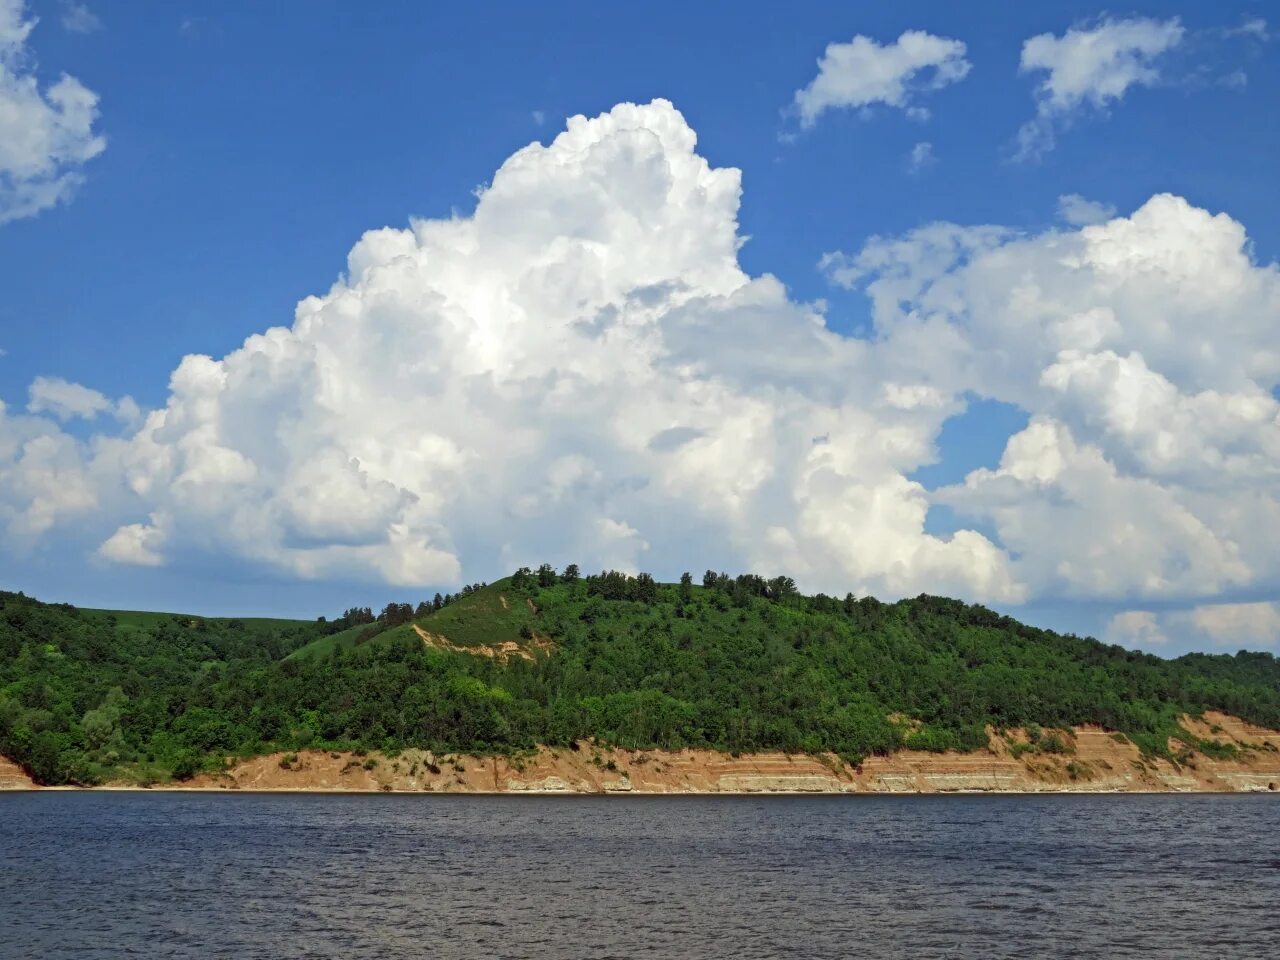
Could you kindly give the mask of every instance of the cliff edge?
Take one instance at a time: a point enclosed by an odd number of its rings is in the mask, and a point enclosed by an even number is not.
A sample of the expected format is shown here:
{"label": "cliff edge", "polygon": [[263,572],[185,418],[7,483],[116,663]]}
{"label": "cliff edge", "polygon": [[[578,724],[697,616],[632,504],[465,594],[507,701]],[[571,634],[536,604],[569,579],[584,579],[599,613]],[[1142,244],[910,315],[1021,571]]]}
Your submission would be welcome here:
{"label": "cliff edge", "polygon": [[572,748],[543,748],[519,757],[487,757],[408,750],[394,757],[319,751],[267,755],[236,763],[222,773],[203,775],[179,786],[207,789],[472,793],[583,793],[606,794],[1066,792],[1280,792],[1280,734],[1222,714],[1207,713],[1203,720],[1185,719],[1189,732],[1218,741],[1229,758],[1215,758],[1195,751],[1179,762],[1142,756],[1137,747],[1121,735],[1090,727],[1038,733],[1040,744],[1052,743],[1051,751],[1035,744],[1027,731],[992,732],[988,749],[971,753],[902,751],[852,766],[831,755],[817,757],[769,753],[734,756],[707,750],[647,751],[605,749],[583,741]]}

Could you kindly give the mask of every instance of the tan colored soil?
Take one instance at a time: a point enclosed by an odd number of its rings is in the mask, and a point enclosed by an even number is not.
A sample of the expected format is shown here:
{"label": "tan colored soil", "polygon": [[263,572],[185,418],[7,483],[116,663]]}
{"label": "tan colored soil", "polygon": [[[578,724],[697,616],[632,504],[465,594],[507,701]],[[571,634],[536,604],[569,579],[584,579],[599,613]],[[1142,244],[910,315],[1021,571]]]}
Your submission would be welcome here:
{"label": "tan colored soil", "polygon": [[[437,755],[410,749],[395,757],[316,751],[261,756],[232,764],[224,773],[203,775],[173,788],[285,791],[387,791],[455,793],[925,793],[974,792],[1273,792],[1280,798],[1280,732],[1262,729],[1222,714],[1208,713],[1203,720],[1186,719],[1184,726],[1195,735],[1237,745],[1239,758],[1220,762],[1197,752],[1184,764],[1141,757],[1137,747],[1122,736],[1089,726],[1055,732],[1068,744],[1069,753],[1020,752],[1016,745],[1029,743],[1025,731],[992,732],[987,750],[964,754],[903,751],[852,767],[833,756],[806,756],[769,753],[735,756],[705,750],[665,751],[607,750],[584,741],[575,748],[543,748],[519,758]],[[0,759],[0,786],[11,783],[10,789],[31,788],[31,782],[16,766]]]}
{"label": "tan colored soil", "polygon": [[1034,792],[1280,792],[1280,734],[1211,712],[1203,721],[1187,721],[1186,727],[1197,735],[1235,744],[1241,751],[1238,760],[1220,761],[1197,753],[1185,764],[1142,758],[1137,747],[1124,738],[1090,726],[1057,732],[1074,752],[1054,755],[1032,750],[1016,756],[1012,744],[1027,743],[1026,732],[992,733],[988,750],[968,754],[903,751],[852,767],[829,755],[817,757],[770,753],[734,756],[705,750],[665,751],[607,750],[583,741],[576,749],[542,748],[523,758],[437,756],[411,749],[394,758],[306,751],[287,769],[280,767],[281,754],[255,758],[232,766],[224,775],[198,777],[190,786],[277,790],[380,790],[463,793],[869,793]]}
{"label": "tan colored soil", "polygon": [[34,784],[30,777],[18,766],[6,758],[0,756],[0,791],[7,790],[19,790],[34,789]]}
{"label": "tan colored soil", "polygon": [[413,629],[427,647],[447,651],[495,659],[504,663],[511,657],[515,656],[531,661],[535,659],[534,651],[550,654],[555,649],[550,640],[535,636],[523,646],[513,641],[506,641],[497,646],[485,645],[457,645],[442,636],[425,630],[417,624],[412,624]]}

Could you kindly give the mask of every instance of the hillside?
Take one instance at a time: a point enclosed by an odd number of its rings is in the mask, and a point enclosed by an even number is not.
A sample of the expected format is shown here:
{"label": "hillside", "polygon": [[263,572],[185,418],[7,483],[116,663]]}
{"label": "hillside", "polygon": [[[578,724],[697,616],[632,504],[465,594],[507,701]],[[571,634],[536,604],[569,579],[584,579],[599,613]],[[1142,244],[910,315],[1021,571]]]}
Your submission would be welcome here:
{"label": "hillside", "polygon": [[1191,720],[1213,710],[1270,730],[1280,729],[1280,665],[1270,654],[1194,655],[1171,661],[1027,626],[979,606],[927,595],[897,603],[800,595],[786,578],[707,576],[673,585],[613,574],[582,578],[545,567],[432,604],[390,605],[380,618],[353,608],[335,622],[210,619],[183,615],[94,612],[0,593],[0,750],[41,783],[164,782],[276,752],[283,770],[297,751],[527,757],[540,749],[573,750],[587,741],[607,750],[830,756],[852,768],[872,757],[978,750],[1070,763],[1080,728],[1120,734],[1142,760],[1192,764],[1199,757],[1228,764],[1273,741],[1231,738],[1220,723]]}

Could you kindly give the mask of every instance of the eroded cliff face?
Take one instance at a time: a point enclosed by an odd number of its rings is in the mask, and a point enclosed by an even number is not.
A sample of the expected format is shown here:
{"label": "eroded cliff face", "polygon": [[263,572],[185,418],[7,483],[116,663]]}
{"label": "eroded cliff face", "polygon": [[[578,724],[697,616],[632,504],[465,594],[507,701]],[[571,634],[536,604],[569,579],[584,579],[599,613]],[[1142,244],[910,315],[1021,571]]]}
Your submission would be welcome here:
{"label": "eroded cliff face", "polygon": [[0,755],[0,790],[19,790],[32,789],[34,784],[30,777],[18,766]]}
{"label": "eroded cliff face", "polygon": [[[524,757],[504,758],[445,755],[410,749],[395,757],[319,751],[267,755],[232,764],[225,772],[201,776],[171,788],[288,791],[386,791],[456,793],[592,793],[599,794],[1065,792],[1274,792],[1280,797],[1280,734],[1222,714],[1208,713],[1203,720],[1186,720],[1183,725],[1194,735],[1237,747],[1237,757],[1221,761],[1197,752],[1181,763],[1145,758],[1124,736],[1089,727],[1043,732],[1037,748],[1024,730],[991,735],[988,750],[964,754],[903,751],[852,767],[833,756],[815,757],[772,753],[732,756],[711,751],[649,751],[605,750],[583,742],[575,748],[543,748]],[[0,761],[0,787],[29,788],[32,783],[16,766]],[[1055,732],[1065,752],[1048,752],[1042,747]]]}
{"label": "eroded cliff face", "polygon": [[1057,733],[1069,752],[1052,754],[1031,746],[1024,730],[992,736],[987,750],[968,754],[903,751],[852,767],[832,756],[814,757],[773,753],[734,756],[708,751],[649,751],[605,750],[584,742],[575,749],[543,748],[523,758],[483,758],[459,755],[437,756],[411,749],[394,758],[307,751],[296,756],[276,754],[236,764],[224,774],[199,777],[190,786],[209,788],[284,790],[377,790],[462,793],[921,793],[976,792],[1256,791],[1280,793],[1280,732],[1265,730],[1228,716],[1210,713],[1201,721],[1188,720],[1185,725],[1194,734],[1238,747],[1238,758],[1219,761],[1197,752],[1182,764],[1142,758],[1137,747],[1121,736],[1087,726]]}

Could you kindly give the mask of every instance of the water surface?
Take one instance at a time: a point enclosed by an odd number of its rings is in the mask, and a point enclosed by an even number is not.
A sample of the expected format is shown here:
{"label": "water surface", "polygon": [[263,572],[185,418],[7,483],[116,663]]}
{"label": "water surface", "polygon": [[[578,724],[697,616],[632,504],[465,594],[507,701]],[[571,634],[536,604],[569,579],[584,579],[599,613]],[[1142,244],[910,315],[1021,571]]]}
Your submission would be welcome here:
{"label": "water surface", "polygon": [[0,796],[0,958],[342,958],[619,957],[730,958],[818,957],[953,958],[1097,957],[1268,958],[1280,957],[1280,804],[1275,797],[1183,796],[644,798],[35,793]]}

